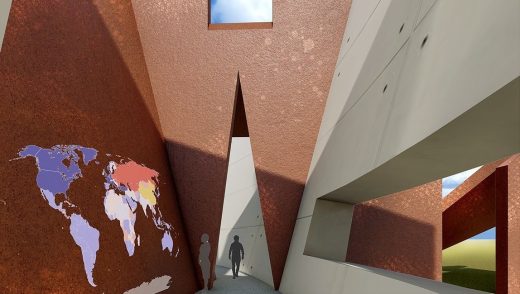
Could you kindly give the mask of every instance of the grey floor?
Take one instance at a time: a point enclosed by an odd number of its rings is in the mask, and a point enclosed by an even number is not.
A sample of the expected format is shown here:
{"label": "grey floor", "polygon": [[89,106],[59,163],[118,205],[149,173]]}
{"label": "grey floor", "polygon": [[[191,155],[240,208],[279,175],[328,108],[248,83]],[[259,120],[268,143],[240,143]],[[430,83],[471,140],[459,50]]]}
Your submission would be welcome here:
{"label": "grey floor", "polygon": [[274,293],[281,294],[277,291],[274,291],[272,287],[259,280],[242,273],[239,273],[239,277],[236,279],[232,279],[232,273],[231,269],[226,268],[218,266],[217,265],[216,270],[217,279],[214,284],[214,288],[206,292],[200,291],[196,294],[202,293],[213,294],[255,294]]}

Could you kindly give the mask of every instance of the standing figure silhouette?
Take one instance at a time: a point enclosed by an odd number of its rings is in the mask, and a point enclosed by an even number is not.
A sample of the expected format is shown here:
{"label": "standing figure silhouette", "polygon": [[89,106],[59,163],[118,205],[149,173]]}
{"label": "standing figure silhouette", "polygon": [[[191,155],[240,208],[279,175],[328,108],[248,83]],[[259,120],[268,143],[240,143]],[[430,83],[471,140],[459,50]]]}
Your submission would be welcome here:
{"label": "standing figure silhouette", "polygon": [[231,259],[232,263],[233,279],[237,278],[238,276],[239,269],[241,260],[244,259],[244,250],[242,245],[239,241],[239,236],[235,235],[234,238],[234,242],[230,245],[229,254],[229,259]]}
{"label": "standing figure silhouette", "polygon": [[211,246],[209,242],[209,238],[208,234],[204,233],[201,237],[201,244],[199,250],[199,263],[201,270],[204,282],[204,287],[203,291],[208,290],[208,282],[210,275],[210,269],[211,265],[210,263],[209,256],[211,248]]}

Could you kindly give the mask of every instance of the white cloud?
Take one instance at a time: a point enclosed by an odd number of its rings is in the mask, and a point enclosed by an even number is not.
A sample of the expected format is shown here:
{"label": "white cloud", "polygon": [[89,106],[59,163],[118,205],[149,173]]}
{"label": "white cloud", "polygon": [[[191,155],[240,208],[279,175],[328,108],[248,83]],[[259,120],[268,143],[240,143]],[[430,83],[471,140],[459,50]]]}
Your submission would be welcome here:
{"label": "white cloud", "polygon": [[212,23],[232,23],[255,22],[272,22],[272,0],[212,0],[211,15]]}
{"label": "white cloud", "polygon": [[455,189],[453,188],[442,188],[442,195],[443,199],[445,197]]}
{"label": "white cloud", "polygon": [[480,166],[454,175],[442,179],[442,197],[445,197],[452,191],[461,184],[478,170],[480,169]]}

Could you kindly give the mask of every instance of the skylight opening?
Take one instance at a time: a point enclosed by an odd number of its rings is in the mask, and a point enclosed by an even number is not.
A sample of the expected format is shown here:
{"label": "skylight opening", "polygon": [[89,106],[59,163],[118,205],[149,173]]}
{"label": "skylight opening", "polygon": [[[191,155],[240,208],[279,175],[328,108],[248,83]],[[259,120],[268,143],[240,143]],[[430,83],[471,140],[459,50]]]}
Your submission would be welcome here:
{"label": "skylight opening", "polygon": [[[209,11],[210,9],[209,18],[209,23],[210,27],[222,27],[228,25],[236,25],[240,24],[253,25],[253,27],[263,28],[268,26],[272,27],[272,17],[273,13],[272,6],[272,0],[209,0],[210,2]],[[243,27],[248,29],[248,26]]]}

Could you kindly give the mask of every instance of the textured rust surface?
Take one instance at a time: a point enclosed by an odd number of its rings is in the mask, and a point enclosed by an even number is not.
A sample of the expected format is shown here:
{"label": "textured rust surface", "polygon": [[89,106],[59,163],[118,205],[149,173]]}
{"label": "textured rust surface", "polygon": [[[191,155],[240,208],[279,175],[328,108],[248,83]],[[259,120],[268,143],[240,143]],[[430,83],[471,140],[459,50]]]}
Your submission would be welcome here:
{"label": "textured rust surface", "polygon": [[443,248],[451,246],[496,225],[496,293],[503,294],[520,292],[520,255],[517,249],[520,245],[520,155],[513,156],[494,162],[483,167],[482,173],[475,173],[463,183],[461,191],[455,194],[456,201],[450,200],[450,205],[443,213]]}
{"label": "textured rust surface", "polygon": [[504,158],[485,165],[483,166],[461,184],[455,188],[452,192],[442,199],[442,203],[443,211],[447,210],[448,208],[463,197],[482,181],[489,176],[494,173],[495,169],[508,159]]}
{"label": "textured rust surface", "polygon": [[508,254],[507,258],[508,262],[508,293],[520,293],[520,212],[520,155],[516,155],[508,165]]}
{"label": "textured rust surface", "polygon": [[144,103],[148,111],[153,119],[157,129],[161,131],[159,120],[159,116],[157,111],[153,94],[143,53],[139,35],[136,25],[135,17],[132,6],[131,1],[129,0],[118,1],[109,3],[105,0],[92,0],[93,5],[97,8],[99,15],[102,19],[119,53],[120,57],[126,66],[136,87],[143,98]]}
{"label": "textured rust surface", "polygon": [[496,198],[496,211],[497,215],[496,220],[496,286],[496,293],[500,294],[517,293],[515,292],[508,292],[509,285],[508,284],[509,268],[508,270],[509,240],[508,231],[509,231],[508,194],[509,187],[508,186],[509,179],[508,178],[509,168],[506,164],[497,168],[494,175],[495,175],[496,188],[495,192]]}
{"label": "textured rust surface", "polygon": [[[58,1],[13,1],[0,59],[0,135],[4,142],[0,146],[0,280],[0,293],[120,293],[158,276],[169,275],[174,278],[171,293],[193,293],[196,288],[193,266],[179,215],[165,148],[157,127],[158,123],[148,82],[130,3],[121,1]],[[118,154],[129,157],[159,172],[161,196],[159,203],[165,219],[173,225],[179,236],[174,240],[181,253],[176,258],[161,251],[160,244],[162,234],[155,229],[152,222],[139,222],[146,217],[141,213],[137,217],[136,228],[142,233],[140,246],[131,258],[127,254],[119,224],[108,220],[103,207],[104,190],[101,169],[105,161],[83,168],[84,177],[71,185],[67,195],[82,209],[82,213],[101,234],[94,275],[98,288],[91,288],[86,279],[80,250],[70,236],[66,219],[45,203],[35,182],[37,170],[33,159],[8,161],[16,156],[20,148],[29,144],[51,147],[56,144],[77,144],[95,148],[102,153]]]}
{"label": "textured rust surface", "polygon": [[441,203],[442,184],[439,180],[421,186],[387,196],[362,203],[355,206],[352,223],[346,261],[436,280],[441,280],[441,237],[441,216],[442,212]]}
{"label": "textured rust surface", "polygon": [[520,292],[520,251],[517,249],[520,248],[520,154],[512,157],[496,170],[497,188],[497,271],[497,293],[506,293],[511,294]]}
{"label": "textured rust surface", "polygon": [[184,1],[180,0],[156,1],[132,0],[164,135],[169,142],[170,158],[195,262],[201,234],[208,233],[212,244],[211,261],[215,265],[226,176],[234,96],[239,72],[261,199],[274,284],[277,289],[280,282],[305,181],[347,18],[350,1],[334,0],[273,1],[273,29],[208,30],[208,1]]}
{"label": "textured rust surface", "polygon": [[495,191],[495,173],[491,173],[490,175],[481,181],[456,202],[443,212],[442,216],[443,238],[443,249],[447,248],[465,240],[473,236],[490,229],[496,226]]}

